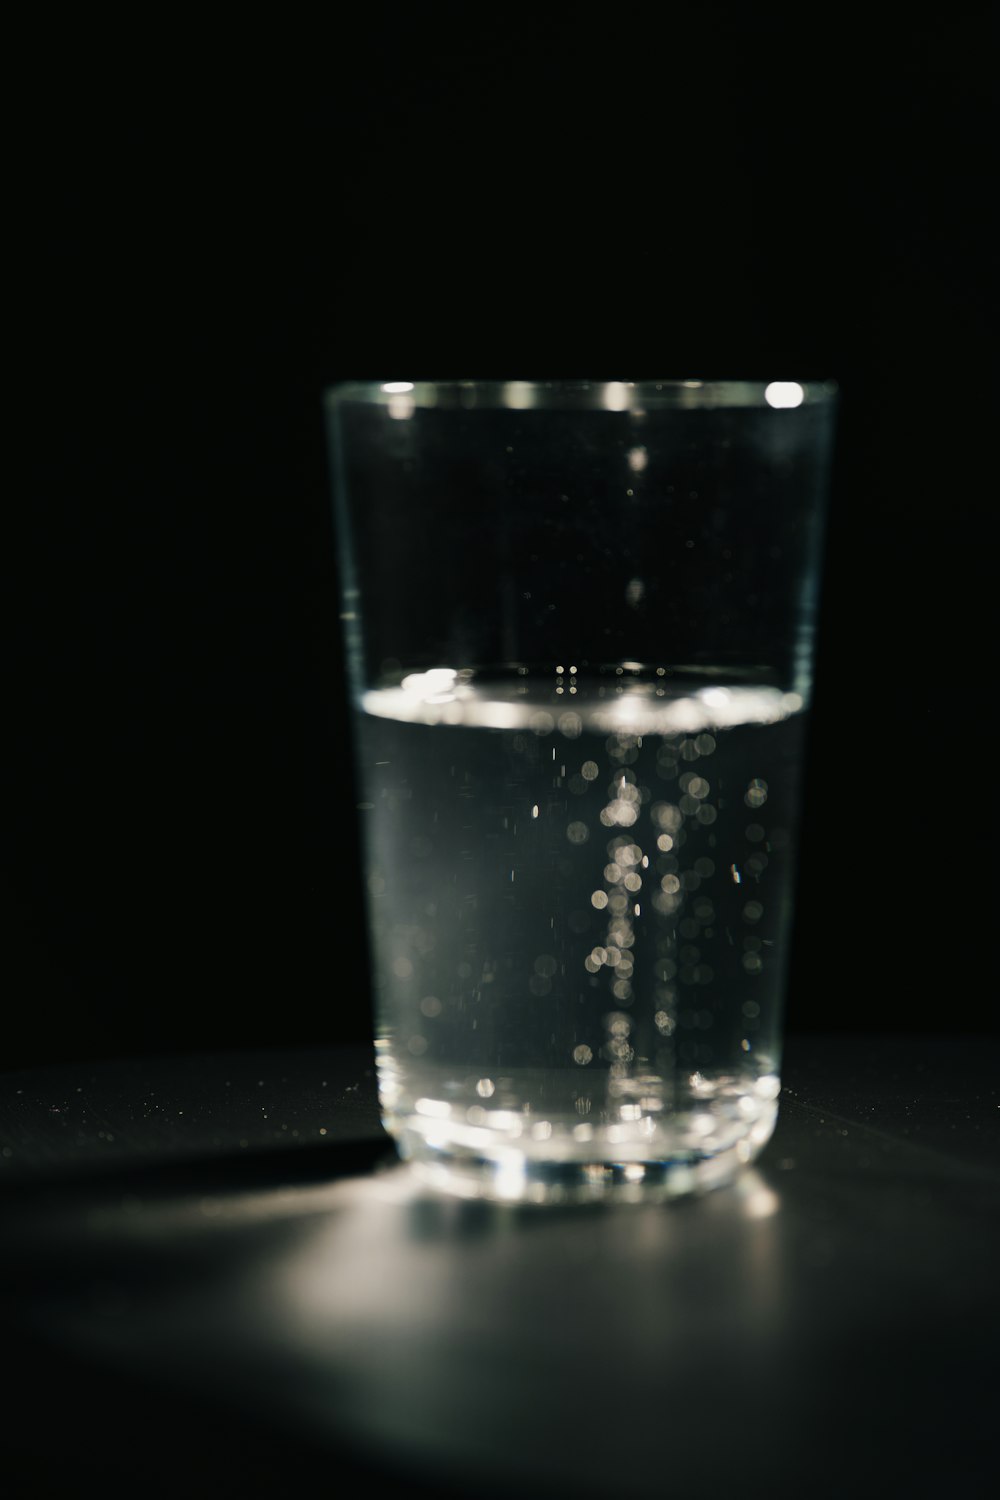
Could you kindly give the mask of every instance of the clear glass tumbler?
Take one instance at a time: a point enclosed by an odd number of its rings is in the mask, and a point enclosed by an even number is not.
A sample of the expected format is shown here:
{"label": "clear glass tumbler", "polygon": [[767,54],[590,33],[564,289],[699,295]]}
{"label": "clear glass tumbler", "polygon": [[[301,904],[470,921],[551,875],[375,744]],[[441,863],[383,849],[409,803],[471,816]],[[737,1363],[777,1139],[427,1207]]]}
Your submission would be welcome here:
{"label": "clear glass tumbler", "polygon": [[402,1154],[438,1185],[463,1194],[539,1202],[667,1196],[718,1184],[755,1157],[774,1130],[779,1092],[783,1001],[794,887],[799,777],[810,688],[822,528],[836,394],[830,382],[401,382],[340,385],[327,398],[377,1017],[377,1059],[382,1115]]}

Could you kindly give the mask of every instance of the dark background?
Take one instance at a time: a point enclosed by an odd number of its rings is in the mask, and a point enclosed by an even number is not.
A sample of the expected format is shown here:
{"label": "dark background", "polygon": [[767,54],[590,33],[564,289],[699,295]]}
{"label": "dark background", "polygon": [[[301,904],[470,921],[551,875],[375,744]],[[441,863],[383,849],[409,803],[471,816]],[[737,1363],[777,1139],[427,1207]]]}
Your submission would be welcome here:
{"label": "dark background", "polygon": [[572,6],[496,11],[389,5],[323,30],[246,22],[223,37],[198,29],[98,34],[91,23],[66,23],[13,49],[15,113],[7,223],[18,266],[8,281],[9,365],[19,392],[13,438],[29,462],[10,494],[15,646],[7,816],[8,987],[1,1066],[119,1054],[362,1040],[371,1033],[320,392],[342,378],[830,378],[842,386],[789,1005],[792,1030],[986,1030],[991,1024],[987,883],[989,642],[995,567],[976,443],[992,409],[984,356],[988,185],[987,8],[953,7],[944,20],[755,7],[633,7],[597,24]]}

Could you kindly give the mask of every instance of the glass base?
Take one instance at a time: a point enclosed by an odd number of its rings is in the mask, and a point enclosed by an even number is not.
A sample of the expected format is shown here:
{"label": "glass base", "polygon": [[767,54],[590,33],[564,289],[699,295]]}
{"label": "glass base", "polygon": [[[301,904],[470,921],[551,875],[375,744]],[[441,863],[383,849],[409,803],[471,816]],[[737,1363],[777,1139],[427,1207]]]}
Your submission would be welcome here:
{"label": "glass base", "polygon": [[386,1126],[395,1137],[401,1155],[428,1186],[457,1196],[509,1203],[556,1204],[611,1202],[658,1202],[704,1192],[730,1183],[746,1165],[756,1159],[773,1132],[777,1116],[777,1101],[768,1101],[752,1123],[743,1124],[712,1149],[694,1149],[664,1122],[658,1126],[655,1138],[624,1144],[613,1139],[603,1141],[599,1130],[585,1146],[558,1156],[532,1149],[522,1140],[477,1150],[439,1129],[429,1130],[424,1118],[386,1118]]}

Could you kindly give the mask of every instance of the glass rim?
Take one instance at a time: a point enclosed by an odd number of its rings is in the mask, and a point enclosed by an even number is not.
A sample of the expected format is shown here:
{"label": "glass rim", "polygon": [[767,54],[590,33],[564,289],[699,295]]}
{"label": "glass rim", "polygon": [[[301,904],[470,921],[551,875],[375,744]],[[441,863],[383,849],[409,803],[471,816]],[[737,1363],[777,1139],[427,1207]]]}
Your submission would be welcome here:
{"label": "glass rim", "polygon": [[324,391],[324,402],[333,408],[345,402],[390,407],[458,409],[581,410],[631,411],[636,414],[652,409],[739,408],[790,409],[805,405],[827,404],[836,400],[839,392],[836,381],[827,379],[806,381],[689,380],[633,381],[549,380],[341,381]]}

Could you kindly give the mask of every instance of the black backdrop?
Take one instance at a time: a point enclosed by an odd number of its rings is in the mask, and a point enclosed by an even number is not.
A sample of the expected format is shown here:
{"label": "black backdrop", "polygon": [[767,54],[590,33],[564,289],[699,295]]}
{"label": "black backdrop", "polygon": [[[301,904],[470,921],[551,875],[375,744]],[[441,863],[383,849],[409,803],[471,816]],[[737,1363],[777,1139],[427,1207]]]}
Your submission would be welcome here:
{"label": "black backdrop", "polygon": [[990,815],[988,646],[995,572],[975,444],[990,410],[983,347],[988,186],[986,8],[957,7],[941,22],[828,12],[711,5],[628,7],[617,21],[588,22],[579,6],[503,10],[388,5],[326,31],[244,22],[225,37],[194,29],[96,34],[90,21],[24,41],[13,62],[17,100],[8,232],[19,255],[7,287],[19,401],[13,436],[29,463],[11,493],[15,657],[7,838],[8,987],[1,1066],[106,1054],[365,1039],[370,1021],[320,391],[338,378],[837,378],[843,389],[809,765],[788,1025],[794,1030],[988,1029],[992,1018],[986,832]]}

